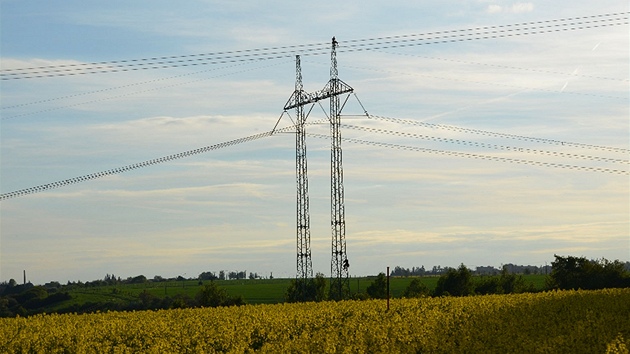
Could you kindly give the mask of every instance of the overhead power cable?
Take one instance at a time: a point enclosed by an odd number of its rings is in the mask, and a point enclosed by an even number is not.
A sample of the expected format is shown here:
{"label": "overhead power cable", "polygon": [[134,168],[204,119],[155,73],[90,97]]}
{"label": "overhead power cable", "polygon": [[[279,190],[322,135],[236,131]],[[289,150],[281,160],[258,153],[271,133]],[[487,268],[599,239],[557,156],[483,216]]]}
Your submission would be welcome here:
{"label": "overhead power cable", "polygon": [[[596,167],[582,166],[567,164],[553,163],[529,160],[502,157],[496,156],[468,153],[453,151],[432,149],[405,145],[350,138],[342,138],[343,141],[359,144],[403,150],[412,151],[451,156],[473,159],[485,160],[508,163],[529,165],[584,171],[605,173],[626,175],[630,175],[630,171]],[[308,133],[307,135],[318,138],[329,138],[329,136],[321,134],[316,134]]]}
{"label": "overhead power cable", "polygon": [[624,164],[630,164],[630,161],[626,159],[616,159],[597,156],[578,154],[565,153],[554,151],[542,150],[493,144],[455,139],[430,136],[405,132],[396,131],[374,128],[343,124],[341,126],[344,128],[382,134],[405,137],[447,143],[500,150],[533,154],[554,156],[556,157],[588,160]]}
{"label": "overhead power cable", "polygon": [[[0,107],[0,109],[9,109],[44,103],[64,99],[72,98],[115,90],[138,86],[168,80],[180,78],[209,72],[243,65],[245,64],[237,64],[219,68],[214,68],[193,72],[167,77],[163,77],[155,79],[127,84],[119,86],[83,92],[62,96],[24,103]],[[227,74],[223,74],[220,76],[224,76]]]}
{"label": "overhead power cable", "polygon": [[[429,75],[424,73],[411,71],[403,72],[405,71],[395,71],[379,68],[367,67],[363,67],[351,65],[344,65],[345,68],[350,68],[369,71],[408,76],[414,76],[442,80],[448,80],[458,82],[468,82],[476,84],[488,85],[514,88],[518,88],[522,90],[546,92],[565,95],[567,94],[612,99],[623,100],[627,100],[627,97],[622,96],[614,96],[590,93],[570,91],[544,88],[538,87],[522,86],[511,84],[500,83],[493,81],[487,81],[471,80],[460,77],[454,77]],[[599,79],[606,79],[613,80],[615,79],[599,77]],[[324,63],[320,63],[312,62],[319,65],[325,65]],[[621,79],[617,81],[626,81],[628,80]]]}
{"label": "overhead power cable", "polygon": [[[455,30],[429,33],[431,36],[424,38],[410,38],[423,35],[413,35],[395,36],[402,39],[391,40],[348,46],[352,49],[340,49],[344,52],[351,52],[367,50],[378,50],[432,44],[447,43],[487,39],[492,39],[509,37],[567,31],[622,25],[628,25],[628,13],[618,13],[552,20],[531,22],[509,25],[490,26],[461,30]],[[374,39],[369,39],[364,41],[374,41]],[[585,21],[592,18],[596,18],[590,21]]]}
{"label": "overhead power cable", "polygon": [[[329,42],[254,49],[174,56],[170,56],[73,64],[38,67],[20,68],[1,70],[0,80],[9,80],[120,72],[193,66],[267,60],[294,56],[298,51],[303,56],[328,54]],[[500,38],[595,28],[628,24],[628,12],[621,12],[523,23],[431,32],[420,34],[412,34],[343,41],[340,41],[339,52],[352,52],[456,42]]]}
{"label": "overhead power cable", "polygon": [[[2,116],[0,120],[5,120],[58,110],[94,103],[116,99],[144,93],[151,92],[207,80],[214,78],[222,77],[250,71],[260,69],[260,67],[244,69],[238,71],[218,74],[213,76],[182,82],[172,83],[172,84],[153,87],[132,92],[85,101],[67,105],[54,107],[10,116]],[[88,92],[59,97],[55,98],[6,107],[1,109],[18,107],[22,107],[35,104],[76,97],[97,93],[119,89],[143,85],[144,84],[153,83],[202,73],[212,71],[217,69],[211,69],[171,77],[163,78],[137,83]],[[274,64],[262,66],[266,68],[280,63],[272,63]]]}
{"label": "overhead power cable", "polygon": [[279,132],[284,132],[293,129],[294,126],[287,127],[273,130],[236,139],[221,143],[200,148],[149,160],[142,162],[98,172],[45,184],[33,187],[2,194],[0,196],[0,201],[57,188],[91,180],[107,176],[118,174],[136,169],[167,162],[223,148],[267,137]]}
{"label": "overhead power cable", "polygon": [[495,137],[548,144],[573,147],[587,149],[599,150],[626,154],[630,153],[630,149],[606,146],[588,144],[573,142],[550,139],[525,136],[503,133],[474,129],[459,127],[455,126],[429,123],[410,119],[402,119],[379,116],[372,115],[368,115],[367,118],[392,122],[395,123],[411,125],[422,126],[430,128],[454,131],[473,134]]}

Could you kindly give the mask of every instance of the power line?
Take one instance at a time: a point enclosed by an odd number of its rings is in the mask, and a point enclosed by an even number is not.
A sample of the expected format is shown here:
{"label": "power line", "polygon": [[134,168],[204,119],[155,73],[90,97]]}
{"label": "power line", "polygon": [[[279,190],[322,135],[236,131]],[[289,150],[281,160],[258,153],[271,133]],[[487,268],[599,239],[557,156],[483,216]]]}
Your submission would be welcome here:
{"label": "power line", "polygon": [[[109,61],[80,64],[69,64],[53,66],[7,69],[0,72],[0,79],[5,80],[26,79],[104,73],[135,71],[140,70],[169,68],[275,59],[292,56],[299,50],[303,55],[322,55],[327,53],[326,43],[308,44],[210,53]],[[340,47],[340,52],[352,52],[434,44],[500,38],[603,27],[622,25],[628,25],[628,12],[622,12],[552,20],[454,30],[363,39],[344,41]]]}
{"label": "power line", "polygon": [[[582,166],[568,164],[552,163],[538,161],[510,158],[487,155],[467,153],[454,151],[431,149],[405,145],[371,141],[367,140],[351,138],[343,138],[344,141],[353,143],[380,147],[384,147],[402,150],[422,152],[443,155],[474,159],[517,164],[521,164],[556,168],[605,173],[626,175],[630,175],[630,171],[605,168]],[[307,134],[310,136],[318,138],[330,138],[326,135],[320,134]]]}
{"label": "power line", "polygon": [[274,47],[236,51],[164,57],[124,60],[78,64],[69,64],[27,68],[21,68],[2,70],[0,77],[4,80],[51,77],[116,72],[182,67],[215,64],[235,63],[266,60],[288,57],[298,49],[315,47],[310,49],[303,49],[316,55],[324,54],[326,47],[322,44],[306,44],[281,47]]}
{"label": "power line", "polygon": [[314,44],[309,44],[261,48],[231,51],[215,52],[211,53],[193,54],[173,56],[166,56],[146,58],[121,60],[107,61],[87,63],[71,64],[64,64],[48,66],[43,66],[27,68],[18,68],[1,70],[11,72],[15,71],[37,69],[45,69],[64,68],[97,65],[105,65],[129,63],[133,63],[147,61],[177,59],[188,58],[200,56],[217,56],[229,54],[235,54],[270,51],[282,49],[299,49],[311,47],[325,47],[328,43],[318,43]]}
{"label": "power line", "polygon": [[65,76],[70,76],[91,74],[110,73],[128,72],[152,69],[159,69],[183,67],[190,67],[202,65],[238,63],[277,59],[290,57],[290,52],[283,53],[271,54],[255,58],[241,58],[233,57],[225,59],[210,59],[206,61],[201,61],[194,63],[181,63],[185,61],[179,61],[181,64],[166,64],[152,63],[142,66],[134,67],[134,65],[124,66],[116,66],[94,67],[85,69],[75,70],[43,71],[45,72],[5,74],[0,75],[1,80],[29,79],[38,78],[47,78]]}
{"label": "power line", "polygon": [[[176,83],[168,85],[150,88],[138,91],[81,102],[69,105],[54,107],[37,111],[19,114],[11,116],[1,117],[0,120],[5,120],[42,113],[68,108],[75,107],[87,104],[105,101],[153,91],[180,86],[215,78],[228,76],[263,68],[267,68],[281,63],[277,63],[260,67],[245,69],[234,72],[225,73],[209,77],[183,82]],[[135,86],[188,76],[210,71],[219,70],[217,69],[211,69],[171,77],[152,80],[99,90],[60,97],[12,106],[5,108],[11,108],[22,107],[35,104],[49,102],[57,100],[77,97],[97,93]],[[232,65],[237,66],[244,64]]]}
{"label": "power line", "polygon": [[500,28],[505,28],[522,26],[546,24],[556,22],[562,22],[588,19],[593,18],[599,18],[629,15],[630,12],[620,12],[616,13],[611,13],[585,16],[564,18],[548,20],[526,22],[513,24],[485,26],[465,29],[453,30],[448,30],[424,33],[425,34],[413,34],[389,36],[367,39],[349,40],[344,42],[360,42],[382,40],[396,39],[432,35],[441,35],[447,33],[453,33],[478,30],[490,30]]}
{"label": "power line", "polygon": [[419,139],[429,140],[439,142],[478,147],[500,150],[542,155],[546,155],[564,158],[568,158],[588,160],[614,163],[625,164],[630,164],[630,161],[626,159],[615,159],[589,155],[565,153],[554,151],[542,150],[508,146],[502,145],[492,144],[454,139],[437,137],[425,135],[374,128],[343,124],[342,127],[355,130],[359,130],[376,133]]}
{"label": "power line", "polygon": [[[469,82],[477,84],[517,88],[524,90],[547,92],[558,94],[567,94],[585,96],[605,98],[611,99],[626,100],[626,97],[604,95],[591,93],[568,91],[564,90],[560,91],[556,89],[548,89],[536,87],[517,86],[517,85],[492,82],[488,82],[458,78],[438,76],[412,72],[402,72],[378,68],[369,68],[350,65],[346,65],[343,67],[363,70],[387,73],[400,75],[415,76],[444,80],[449,80],[459,82]],[[325,65],[321,63],[314,63],[320,65]]]}
{"label": "power line", "polygon": [[[439,32],[434,32],[434,34],[441,34],[451,32],[457,32],[468,31],[468,34],[454,34],[446,36],[441,35],[417,40],[411,39],[388,41],[369,44],[353,45],[351,50],[342,50],[345,52],[405,47],[430,44],[448,43],[475,40],[502,38],[516,36],[537,34],[595,28],[628,24],[628,13],[621,13],[617,14],[598,15],[575,18],[576,22],[548,24],[544,24],[552,22],[563,21],[567,19],[532,22],[512,25],[492,26],[463,30],[459,30]],[[598,19],[591,21],[582,21],[585,19],[610,15],[621,17]],[[519,26],[531,26],[531,27],[516,28],[512,29],[506,27]],[[425,43],[417,43],[417,41],[428,41]],[[623,21],[613,23],[612,21]]]}
{"label": "power line", "polygon": [[295,126],[289,126],[287,127],[248,136],[213,145],[166,156],[116,168],[67,179],[37,186],[6,193],[0,194],[0,201],[57,188],[91,180],[107,176],[118,174],[136,169],[163,163],[215,150],[259,139],[270,136],[278,132],[282,132],[290,130]]}
{"label": "power line", "polygon": [[[105,61],[88,63],[70,64],[65,64],[24,68],[4,69],[3,72],[12,72],[25,70],[44,69],[67,68],[106,65],[134,63],[148,61],[158,61],[205,56],[211,56],[230,55],[291,49],[301,49],[308,48],[320,50],[327,49],[328,42],[297,45],[269,47],[232,51],[226,51],[206,53],[171,56],[164,56],[135,59]],[[440,35],[448,33],[454,33],[478,30],[483,30],[550,23],[589,19],[616,16],[621,16],[630,14],[629,12],[620,12],[587,16],[566,18],[521,23],[504,25],[477,27],[465,29],[439,31],[417,34],[411,34],[388,36],[364,39],[358,39],[342,41],[341,43],[357,43],[373,41],[392,40],[433,35]]]}
{"label": "power line", "polygon": [[467,133],[487,136],[505,138],[524,141],[572,147],[622,153],[627,155],[630,151],[630,149],[605,146],[588,144],[558,140],[532,137],[503,133],[474,129],[459,127],[455,126],[429,123],[408,119],[402,119],[379,116],[372,115],[368,115],[367,118],[392,122],[402,124],[421,126],[436,129],[440,129]]}
{"label": "power line", "polygon": [[0,109],[5,109],[18,108],[27,106],[37,104],[45,103],[58,100],[72,98],[99,93],[142,85],[173,79],[219,70],[228,68],[233,67],[245,65],[246,64],[236,64],[226,67],[209,69],[188,73],[167,77],[165,77],[139,82],[113,87],[91,91],[84,92],[63,96],[46,99],[37,101],[29,102],[7,106],[0,107]]}

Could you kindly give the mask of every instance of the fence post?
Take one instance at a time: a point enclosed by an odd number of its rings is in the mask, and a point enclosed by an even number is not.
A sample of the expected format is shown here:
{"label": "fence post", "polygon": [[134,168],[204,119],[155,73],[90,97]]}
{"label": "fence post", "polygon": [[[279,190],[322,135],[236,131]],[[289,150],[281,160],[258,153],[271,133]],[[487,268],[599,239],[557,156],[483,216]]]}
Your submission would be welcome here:
{"label": "fence post", "polygon": [[390,275],[389,266],[387,266],[387,311],[389,311],[390,307]]}

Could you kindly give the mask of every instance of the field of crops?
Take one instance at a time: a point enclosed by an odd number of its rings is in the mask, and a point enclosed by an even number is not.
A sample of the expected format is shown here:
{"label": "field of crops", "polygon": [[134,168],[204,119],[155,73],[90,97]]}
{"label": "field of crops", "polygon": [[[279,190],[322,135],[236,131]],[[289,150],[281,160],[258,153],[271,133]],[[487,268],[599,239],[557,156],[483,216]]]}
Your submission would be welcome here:
{"label": "field of crops", "polygon": [[0,352],[71,353],[114,353],[137,352],[161,353],[266,352],[361,353],[365,352],[386,353],[476,353],[481,352],[510,353],[624,353],[630,345],[630,289],[611,289],[596,291],[568,291],[528,294],[410,299],[394,299],[388,312],[384,300],[265,305],[250,305],[238,307],[132,312],[116,312],[81,315],[42,315],[26,318],[0,318]]}

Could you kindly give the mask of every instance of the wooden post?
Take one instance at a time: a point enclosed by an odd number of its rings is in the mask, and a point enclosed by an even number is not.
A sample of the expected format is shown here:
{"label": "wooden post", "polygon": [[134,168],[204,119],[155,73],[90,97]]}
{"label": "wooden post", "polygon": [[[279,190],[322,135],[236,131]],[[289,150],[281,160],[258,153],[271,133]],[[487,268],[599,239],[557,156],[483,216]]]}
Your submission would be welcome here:
{"label": "wooden post", "polygon": [[390,276],[389,265],[387,268],[387,311],[389,311],[390,307]]}

